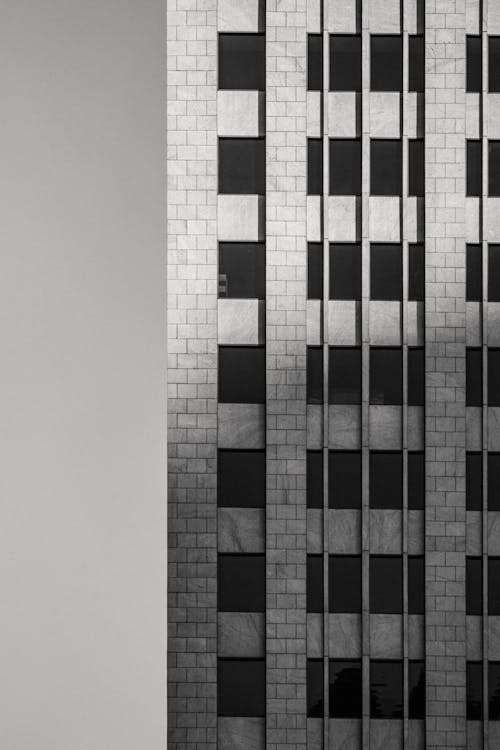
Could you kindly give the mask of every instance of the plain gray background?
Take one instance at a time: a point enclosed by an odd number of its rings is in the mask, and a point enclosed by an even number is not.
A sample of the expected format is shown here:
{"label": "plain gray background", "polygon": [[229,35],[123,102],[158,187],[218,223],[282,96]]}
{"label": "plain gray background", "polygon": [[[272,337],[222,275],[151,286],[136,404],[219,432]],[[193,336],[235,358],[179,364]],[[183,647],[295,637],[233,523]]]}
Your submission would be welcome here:
{"label": "plain gray background", "polygon": [[0,0],[0,680],[0,747],[4,750],[157,750],[164,746],[165,682],[165,384],[162,184],[163,180],[164,8],[161,0]]}

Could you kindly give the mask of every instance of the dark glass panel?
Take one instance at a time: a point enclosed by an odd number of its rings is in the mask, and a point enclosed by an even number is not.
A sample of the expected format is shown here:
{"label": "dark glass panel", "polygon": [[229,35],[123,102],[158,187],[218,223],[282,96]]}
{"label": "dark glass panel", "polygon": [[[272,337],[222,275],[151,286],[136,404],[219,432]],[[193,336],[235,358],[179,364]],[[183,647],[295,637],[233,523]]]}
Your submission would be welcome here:
{"label": "dark glass panel", "polygon": [[409,510],[423,510],[425,506],[425,457],[424,452],[408,452],[408,506]]}
{"label": "dark glass panel", "polygon": [[322,451],[307,451],[307,507],[310,508],[323,509],[323,458]]}
{"label": "dark glass panel", "polygon": [[361,300],[361,248],[359,244],[336,243],[330,243],[330,299],[347,300]]}
{"label": "dark glass panel", "polygon": [[466,406],[482,406],[483,393],[482,382],[482,350],[479,348],[466,348]]}
{"label": "dark glass panel", "polygon": [[329,154],[330,172],[330,195],[361,195],[361,141],[358,139],[330,139],[330,150]]}
{"label": "dark glass panel", "polygon": [[329,560],[329,611],[335,613],[357,613],[361,612],[361,556],[355,555],[330,555]]}
{"label": "dark glass panel", "polygon": [[402,557],[391,555],[385,556],[370,555],[370,610],[372,613],[387,614],[402,614]]}
{"label": "dark glass panel", "polygon": [[375,509],[402,509],[402,452],[385,452],[371,451],[369,456],[370,462],[369,489],[370,508]]}
{"label": "dark glass panel", "polygon": [[362,673],[360,660],[330,660],[329,665],[329,692],[330,708],[329,712],[330,718],[343,718],[354,719],[361,718],[362,714]]}
{"label": "dark glass panel", "polygon": [[219,373],[218,388],[219,392],[218,399],[220,403],[265,403],[265,347],[219,346]]}
{"label": "dark glass panel", "polygon": [[308,90],[315,91],[321,91],[323,88],[323,40],[321,34],[308,34]]}
{"label": "dark glass panel", "polygon": [[397,139],[371,139],[371,149],[370,172],[370,194],[374,196],[401,196],[402,187],[401,140]]}
{"label": "dark glass panel", "polygon": [[408,614],[424,614],[425,608],[425,568],[423,556],[408,556]]}
{"label": "dark glass panel", "polygon": [[329,481],[328,485],[329,503],[329,507],[333,509],[361,509],[361,453],[358,451],[329,451]]}
{"label": "dark glass panel", "polygon": [[219,56],[218,60],[219,74],[219,89],[250,90],[265,90],[265,34],[239,34],[219,34]]}
{"label": "dark glass panel", "polygon": [[218,609],[222,612],[265,612],[265,585],[266,579],[264,555],[244,554],[218,554]]}
{"label": "dark glass panel", "polygon": [[425,669],[423,661],[409,661],[408,666],[408,685],[409,717],[410,720],[421,720],[425,718]]}
{"label": "dark glass panel", "polygon": [[323,352],[322,347],[307,347],[307,402],[314,404],[323,404]]}
{"label": "dark glass panel", "polygon": [[308,243],[308,299],[323,299],[323,248],[322,243]]}
{"label": "dark glass panel", "polygon": [[402,350],[398,347],[384,348],[372,347],[370,350],[370,404],[382,404],[397,405],[402,403]]}
{"label": "dark glass panel", "polygon": [[264,659],[218,659],[217,689],[217,707],[219,716],[251,717],[264,717],[266,712],[266,668]]}
{"label": "dark glass panel", "polygon": [[400,719],[403,715],[403,665],[401,661],[385,661],[371,660],[370,665],[370,715],[372,719]]}
{"label": "dark glass panel", "polygon": [[483,720],[483,669],[482,662],[466,662],[466,716],[467,720]]}
{"label": "dark glass panel", "polygon": [[264,507],[266,494],[266,459],[264,450],[247,451],[243,450],[220,450],[218,454],[218,507]]}
{"label": "dark glass panel", "polygon": [[335,91],[361,91],[361,39],[360,35],[330,35],[330,90]]}
{"label": "dark glass panel", "polygon": [[323,667],[323,659],[307,659],[307,716],[310,718],[323,718],[324,714],[324,690]]}
{"label": "dark glass panel", "polygon": [[223,194],[265,194],[265,142],[263,138],[219,138],[219,184],[218,193]]}
{"label": "dark glass panel", "polygon": [[371,91],[402,91],[402,37],[399,35],[371,35],[371,62],[370,66],[371,74]]}
{"label": "dark glass panel", "polygon": [[480,244],[466,244],[466,297],[467,301],[481,301],[482,297],[482,250]]}
{"label": "dark glass panel", "polygon": [[313,555],[307,555],[307,585],[306,589],[307,597],[307,612],[323,612],[324,608],[323,595],[323,554],[315,554]]}
{"label": "dark glass panel", "polygon": [[219,297],[241,299],[248,298],[265,299],[265,243],[219,243]]}
{"label": "dark glass panel", "polygon": [[482,511],[483,507],[483,485],[482,454],[479,452],[468,452],[466,455],[466,509],[470,511]]}
{"label": "dark glass panel", "polygon": [[466,611],[467,615],[482,615],[483,608],[482,557],[466,557]]}
{"label": "dark glass panel", "polygon": [[402,296],[402,250],[400,244],[389,244],[375,243],[370,245],[370,298],[373,300],[401,300]]}

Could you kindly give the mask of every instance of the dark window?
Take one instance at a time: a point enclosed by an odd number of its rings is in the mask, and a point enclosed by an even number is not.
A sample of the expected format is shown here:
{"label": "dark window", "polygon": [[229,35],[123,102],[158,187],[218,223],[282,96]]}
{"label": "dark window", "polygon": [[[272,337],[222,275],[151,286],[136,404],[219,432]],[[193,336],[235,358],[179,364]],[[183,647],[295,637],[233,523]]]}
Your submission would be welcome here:
{"label": "dark window", "polygon": [[323,456],[322,451],[307,451],[307,507],[310,508],[323,509]]}
{"label": "dark window", "polygon": [[218,686],[217,707],[219,716],[252,717],[264,717],[266,710],[266,668],[264,659],[218,659],[218,673],[217,680]]}
{"label": "dark window", "polygon": [[329,154],[330,170],[330,195],[361,195],[361,143],[359,139],[330,139],[330,150]]}
{"label": "dark window", "polygon": [[500,453],[488,452],[488,472],[487,491],[488,511],[500,511]]}
{"label": "dark window", "polygon": [[425,670],[423,661],[409,661],[408,666],[408,689],[409,711],[409,720],[413,719],[420,720],[425,718]]}
{"label": "dark window", "polygon": [[488,143],[488,190],[490,196],[500,196],[500,140],[490,140]]}
{"label": "dark window", "polygon": [[402,296],[402,253],[400,244],[385,244],[378,243],[370,245],[370,296],[372,300],[401,300]]}
{"label": "dark window", "polygon": [[310,195],[323,195],[323,142],[321,138],[307,139],[308,152],[307,175],[307,193]]}
{"label": "dark window", "polygon": [[500,615],[500,557],[489,556],[488,559],[488,614],[491,616],[496,616]]}
{"label": "dark window", "polygon": [[500,662],[488,662],[488,696],[489,708],[488,717],[490,721],[492,720],[496,721],[500,720]]}
{"label": "dark window", "polygon": [[330,35],[330,90],[343,91],[361,91],[361,37],[358,35]]}
{"label": "dark window", "polygon": [[308,299],[323,299],[323,248],[322,243],[308,243]]}
{"label": "dark window", "polygon": [[401,556],[382,556],[370,555],[370,610],[372,613],[389,614],[402,614],[402,560]]}
{"label": "dark window", "polygon": [[330,299],[347,300],[361,300],[361,249],[359,244],[330,243]]}
{"label": "dark window", "polygon": [[324,690],[323,667],[323,659],[307,659],[307,716],[310,718],[323,718],[324,714]]}
{"label": "dark window", "polygon": [[425,457],[423,452],[408,452],[408,510],[423,510],[425,506]]}
{"label": "dark window", "polygon": [[219,363],[218,400],[222,403],[265,403],[265,347],[219,346]]}
{"label": "dark window", "polygon": [[330,347],[329,352],[329,403],[334,404],[359,404],[361,397],[361,349],[354,347]]}
{"label": "dark window", "polygon": [[482,147],[481,140],[467,140],[466,144],[467,166],[467,173],[466,196],[480,196],[482,193]]}
{"label": "dark window", "polygon": [[482,615],[483,607],[482,561],[482,557],[466,557],[466,615]]}
{"label": "dark window", "polygon": [[369,456],[370,464],[369,489],[370,508],[375,509],[401,509],[402,505],[402,456],[401,452],[385,452],[371,451]]}
{"label": "dark window", "polygon": [[265,194],[265,143],[263,138],[219,138],[219,194]]}
{"label": "dark window", "polygon": [[467,301],[481,301],[482,297],[482,250],[480,244],[466,244],[466,297]]}
{"label": "dark window", "polygon": [[308,90],[315,91],[321,91],[323,87],[323,40],[321,34],[308,34]]}
{"label": "dark window", "polygon": [[483,667],[482,662],[466,662],[466,716],[467,720],[477,720],[482,721],[483,717]]}
{"label": "dark window", "polygon": [[408,556],[408,614],[415,615],[424,614],[425,608],[425,569],[423,556]]}
{"label": "dark window", "polygon": [[500,302],[500,245],[496,244],[492,244],[488,246],[488,300],[494,302]]}
{"label": "dark window", "polygon": [[250,298],[265,299],[265,248],[264,243],[219,243],[219,297],[230,298]]}
{"label": "dark window", "polygon": [[266,466],[265,451],[261,450],[250,451],[242,450],[223,450],[218,452],[218,507],[264,507],[266,491]]}
{"label": "dark window", "polygon": [[330,660],[329,665],[329,712],[330,718],[361,718],[362,714],[362,672],[360,660]]}
{"label": "dark window", "polygon": [[500,349],[496,348],[488,348],[488,402],[489,406],[500,406]]}
{"label": "dark window", "polygon": [[488,63],[489,77],[489,92],[500,92],[500,37],[496,36],[489,36],[489,59]]}
{"label": "dark window", "polygon": [[470,511],[482,511],[483,505],[483,488],[482,453],[478,452],[466,452],[466,509]]}
{"label": "dark window", "polygon": [[482,89],[482,43],[481,36],[466,36],[466,91],[472,93],[480,93]]}
{"label": "dark window", "polygon": [[370,194],[376,196],[400,196],[402,187],[401,145],[401,141],[397,139],[372,139],[370,143],[371,150],[370,171]]}
{"label": "dark window", "polygon": [[400,719],[403,715],[403,665],[401,661],[386,661],[370,660],[370,715],[372,719]]}
{"label": "dark window", "polygon": [[408,406],[419,406],[424,404],[425,384],[425,366],[424,349],[420,347],[408,347]]}
{"label": "dark window", "polygon": [[319,346],[317,347],[307,347],[307,403],[316,404],[323,404],[323,348]]}
{"label": "dark window", "polygon": [[361,556],[349,555],[329,555],[329,611],[335,613],[357,613],[361,612]]}
{"label": "dark window", "polygon": [[402,91],[402,37],[399,35],[371,35],[371,91]]}
{"label": "dark window", "polygon": [[423,301],[425,294],[425,256],[423,244],[409,244],[409,266],[408,295],[410,301]]}
{"label": "dark window", "polygon": [[409,179],[408,196],[424,196],[424,143],[423,139],[412,139],[408,141],[409,155]]}
{"label": "dark window", "polygon": [[424,82],[425,78],[424,71],[424,40],[422,35],[409,35],[409,91],[414,92],[424,92]]}
{"label": "dark window", "polygon": [[252,90],[265,90],[265,36],[261,34],[239,34],[219,34],[219,89]]}
{"label": "dark window", "polygon": [[329,508],[336,509],[361,509],[361,453],[358,451],[329,451],[329,464],[328,468],[329,476],[328,490],[329,500]]}
{"label": "dark window", "polygon": [[307,555],[307,612],[323,612],[323,554],[315,554],[313,555]]}
{"label": "dark window", "polygon": [[482,350],[479,348],[466,348],[466,406],[481,406],[483,397],[482,388]]}
{"label": "dark window", "polygon": [[218,609],[222,612],[265,612],[265,556],[252,554],[219,554],[218,559]]}
{"label": "dark window", "polygon": [[402,351],[400,347],[386,348],[371,347],[370,350],[370,404],[388,404],[397,405],[402,403]]}

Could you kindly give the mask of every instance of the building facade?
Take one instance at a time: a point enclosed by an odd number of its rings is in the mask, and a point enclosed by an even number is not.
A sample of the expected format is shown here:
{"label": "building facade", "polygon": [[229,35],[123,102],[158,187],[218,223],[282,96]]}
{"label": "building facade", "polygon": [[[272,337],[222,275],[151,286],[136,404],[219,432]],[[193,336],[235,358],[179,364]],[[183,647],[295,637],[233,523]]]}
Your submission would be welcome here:
{"label": "building facade", "polygon": [[169,747],[185,750],[419,750],[500,749],[500,0],[167,0],[167,156],[169,388]]}

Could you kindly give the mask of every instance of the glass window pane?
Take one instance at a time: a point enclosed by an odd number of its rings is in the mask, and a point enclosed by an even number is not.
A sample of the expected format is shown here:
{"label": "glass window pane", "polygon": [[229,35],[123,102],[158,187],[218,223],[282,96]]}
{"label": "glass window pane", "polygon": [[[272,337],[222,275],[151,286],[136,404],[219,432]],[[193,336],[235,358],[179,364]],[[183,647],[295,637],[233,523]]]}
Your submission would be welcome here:
{"label": "glass window pane", "polygon": [[361,453],[358,451],[329,451],[329,481],[328,485],[329,505],[331,509],[361,509]]}
{"label": "glass window pane", "polygon": [[409,91],[414,92],[424,92],[424,42],[423,35],[409,35]]}
{"label": "glass window pane", "polygon": [[389,244],[375,243],[370,245],[370,298],[373,300],[402,300],[402,250],[400,244]]}
{"label": "glass window pane", "polygon": [[335,91],[361,91],[361,39],[360,35],[330,35],[330,90]]}
{"label": "glass window pane", "polygon": [[480,36],[466,36],[466,91],[472,93],[480,93],[482,89],[482,41]]}
{"label": "glass window pane", "polygon": [[330,150],[329,154],[330,174],[330,195],[361,195],[361,141],[358,139],[330,139]]}
{"label": "glass window pane", "polygon": [[467,720],[483,720],[483,685],[482,662],[466,662],[466,716]]}
{"label": "glass window pane", "polygon": [[307,177],[307,193],[310,195],[323,195],[323,142],[321,138],[307,138],[308,152]]}
{"label": "glass window pane", "polygon": [[218,670],[217,681],[218,693],[217,700],[218,716],[249,717],[264,717],[266,710],[266,689],[265,676],[266,668],[264,659],[218,659]]}
{"label": "glass window pane", "polygon": [[479,348],[466,348],[466,406],[481,406],[483,397],[482,392],[482,350]]}
{"label": "glass window pane", "polygon": [[423,510],[425,506],[425,459],[424,452],[408,452],[408,506],[409,510]]}
{"label": "glass window pane", "polygon": [[266,494],[266,459],[264,450],[220,450],[218,454],[218,490],[217,494],[219,507],[264,507]]}
{"label": "glass window pane", "polygon": [[324,690],[323,667],[323,659],[307,659],[307,716],[310,718],[323,718],[324,714]]}
{"label": "glass window pane", "polygon": [[491,616],[496,616],[500,615],[500,557],[488,556],[488,614]]}
{"label": "glass window pane", "polygon": [[370,350],[370,404],[388,404],[397,405],[402,403],[402,351],[399,347],[389,348],[384,348],[372,347]]}
{"label": "glass window pane", "polygon": [[361,612],[361,556],[351,555],[330,555],[329,560],[329,611],[335,613],[357,613]]}
{"label": "glass window pane", "polygon": [[402,186],[401,139],[372,139],[370,142],[371,153],[370,170],[370,194],[376,196],[376,195],[387,196],[401,196]]}
{"label": "glass window pane", "polygon": [[223,194],[265,194],[265,142],[263,138],[219,138],[219,184],[218,193]]}
{"label": "glass window pane", "polygon": [[308,34],[308,90],[315,91],[320,91],[323,87],[323,40],[321,34]]}
{"label": "glass window pane", "polygon": [[412,139],[408,141],[409,157],[409,181],[408,196],[424,196],[424,143],[423,139]]}
{"label": "glass window pane", "polygon": [[409,661],[408,666],[408,688],[409,710],[409,719],[412,720],[416,719],[421,720],[425,718],[425,670],[423,661]]}
{"label": "glass window pane", "polygon": [[488,348],[488,406],[500,406],[500,349],[494,348]]}
{"label": "glass window pane", "polygon": [[488,63],[489,77],[489,92],[500,92],[500,37],[496,36],[488,36],[489,46],[489,59]]}
{"label": "glass window pane", "polygon": [[425,395],[425,364],[424,349],[421,347],[408,347],[408,406],[419,406],[424,405]]}
{"label": "glass window pane", "polygon": [[482,568],[482,557],[466,557],[466,611],[467,615],[482,615],[483,599]]}
{"label": "glass window pane", "polygon": [[369,489],[370,508],[375,509],[402,509],[402,452],[385,452],[371,451],[369,456],[370,464]]}
{"label": "glass window pane", "polygon": [[259,347],[219,346],[219,350],[218,383],[218,400],[222,403],[265,403],[265,347]]}
{"label": "glass window pane", "polygon": [[401,556],[382,556],[370,555],[370,610],[372,613],[389,614],[402,614],[402,560]]}
{"label": "glass window pane", "polygon": [[482,193],[482,145],[480,140],[467,140],[467,175],[466,196],[480,196]]}
{"label": "glass window pane", "polygon": [[424,300],[425,281],[425,256],[423,244],[409,244],[409,270],[408,291],[409,301],[420,301]]}
{"label": "glass window pane", "polygon": [[500,453],[492,452],[488,452],[488,470],[487,493],[487,503],[489,511],[500,511]]}
{"label": "glass window pane", "polygon": [[322,451],[307,451],[307,508],[323,509],[323,458]]}
{"label": "glass window pane", "polygon": [[424,614],[425,608],[425,569],[423,556],[408,556],[408,614]]}
{"label": "glass window pane", "polygon": [[488,662],[488,693],[489,709],[488,716],[489,720],[497,721],[500,720],[500,662]]}
{"label": "glass window pane", "polygon": [[360,660],[329,660],[329,712],[330,718],[338,718],[357,719],[362,717],[362,673]]}
{"label": "glass window pane", "polygon": [[361,300],[361,248],[359,244],[335,243],[330,243],[330,299],[347,300]]}
{"label": "glass window pane", "polygon": [[313,555],[307,555],[307,612],[323,612],[324,608],[323,603],[323,554],[315,554]]}
{"label": "glass window pane", "polygon": [[402,37],[399,35],[371,35],[371,91],[402,91]]}
{"label": "glass window pane", "polygon": [[265,612],[265,583],[266,579],[265,566],[265,556],[252,554],[218,554],[218,609],[222,612]]}
{"label": "glass window pane", "polygon": [[322,243],[308,243],[308,299],[323,299],[323,248]]}
{"label": "glass window pane", "polygon": [[403,715],[403,666],[401,661],[381,661],[371,660],[370,665],[370,715],[372,719],[400,719]]}
{"label": "glass window pane", "polygon": [[219,298],[234,298],[241,299],[248,298],[265,299],[265,243],[224,243],[219,243]]}
{"label": "glass window pane", "polygon": [[500,141],[496,140],[490,140],[488,143],[488,156],[489,160],[488,167],[488,183],[489,187],[488,190],[490,196],[500,196]]}
{"label": "glass window pane", "polygon": [[488,247],[488,300],[494,302],[500,302],[500,244],[490,244]]}
{"label": "glass window pane", "polygon": [[361,397],[361,349],[357,347],[329,347],[329,403],[334,404],[359,404]]}
{"label": "glass window pane", "polygon": [[323,404],[323,352],[322,347],[307,347],[307,403],[318,404]]}
{"label": "glass window pane", "polygon": [[466,299],[469,301],[481,301],[482,297],[482,252],[480,244],[466,244]]}
{"label": "glass window pane", "polygon": [[468,452],[466,455],[466,509],[469,511],[482,511],[483,507],[483,487],[482,454],[479,452]]}
{"label": "glass window pane", "polygon": [[238,34],[219,34],[219,89],[250,90],[265,90],[265,34]]}

